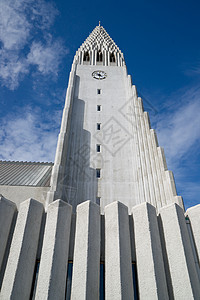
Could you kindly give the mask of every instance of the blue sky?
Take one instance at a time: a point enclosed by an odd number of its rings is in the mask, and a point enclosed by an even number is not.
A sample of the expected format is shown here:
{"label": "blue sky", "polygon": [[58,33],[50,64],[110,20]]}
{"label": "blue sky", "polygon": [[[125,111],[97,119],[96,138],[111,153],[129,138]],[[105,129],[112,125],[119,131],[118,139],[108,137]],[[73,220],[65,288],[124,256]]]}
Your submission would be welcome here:
{"label": "blue sky", "polygon": [[200,203],[200,174],[199,170],[200,160],[199,156],[200,144],[200,22],[199,14],[200,8],[200,1],[112,1],[73,1],[17,0],[0,0],[0,100],[1,104],[0,117],[0,160],[53,161],[70,68],[75,52],[100,20],[102,24],[124,54],[129,74],[133,75],[132,79],[144,101],[144,108],[149,112],[152,126],[157,131],[159,144],[164,147],[169,169],[173,170],[179,195],[183,196],[186,208],[196,204]]}

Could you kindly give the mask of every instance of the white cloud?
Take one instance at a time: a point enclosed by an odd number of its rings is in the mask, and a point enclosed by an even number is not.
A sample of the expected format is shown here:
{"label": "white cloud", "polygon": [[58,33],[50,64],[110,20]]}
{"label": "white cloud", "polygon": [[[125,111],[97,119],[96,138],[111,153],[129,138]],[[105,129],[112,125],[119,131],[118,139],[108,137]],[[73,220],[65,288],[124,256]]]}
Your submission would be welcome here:
{"label": "white cloud", "polygon": [[10,50],[19,49],[23,47],[26,43],[28,37],[30,33],[30,28],[31,26],[23,12],[16,9],[15,6],[14,2],[6,1],[2,0],[0,3],[0,37],[1,41],[3,44],[4,49]]}
{"label": "white cloud", "polygon": [[56,149],[57,139],[61,116],[61,111],[56,111],[54,116],[50,119],[49,117],[38,111],[32,111],[28,107],[22,112],[18,113],[14,116],[8,116],[3,120],[1,122],[0,139],[1,147],[3,150],[0,159],[5,160],[12,160],[35,161],[54,161],[55,149]]}
{"label": "white cloud", "polygon": [[[57,40],[57,41],[53,42],[52,44],[48,43],[45,45],[40,42],[33,42],[32,46],[31,47],[30,52],[28,55],[27,61],[31,64],[35,64],[38,68],[38,69],[41,73],[46,74],[52,73],[56,75],[57,75],[58,71],[58,68],[61,61],[62,57],[66,52],[61,42]],[[58,52],[61,55],[57,55]]]}
{"label": "white cloud", "polygon": [[1,46],[0,55],[1,56],[0,61],[1,66],[0,74],[1,84],[11,89],[15,89],[24,75],[30,72],[32,64],[36,66],[38,71],[43,74],[49,74],[56,76],[58,72],[60,63],[63,57],[67,52],[60,39],[55,39],[53,40],[49,32],[52,25],[58,12],[52,3],[42,0],[18,0],[14,1],[6,0],[1,0],[0,5],[0,42]]}
{"label": "white cloud", "polygon": [[[33,24],[43,30],[45,29],[49,29],[51,25],[52,25],[54,21],[56,16],[58,15],[58,11],[54,5],[55,4],[42,0],[38,1],[32,0],[33,1],[27,0],[26,5],[31,11],[31,21],[35,23]],[[20,3],[24,1],[18,0]]]}
{"label": "white cloud", "polygon": [[0,75],[2,83],[2,85],[4,85],[8,87],[12,90],[13,90],[17,87],[20,80],[24,75],[28,73],[28,64],[25,58],[20,58],[20,57],[14,53],[7,51],[4,50],[0,51],[0,64],[1,66],[0,71]]}
{"label": "white cloud", "polygon": [[183,158],[188,156],[190,152],[193,148],[198,147],[200,139],[200,119],[199,115],[200,109],[200,87],[194,87],[184,93],[180,93],[173,98],[173,111],[168,110],[168,112],[164,111],[157,122],[156,127],[159,138],[159,144],[164,146],[166,155],[170,163],[173,162],[173,164],[180,161]]}

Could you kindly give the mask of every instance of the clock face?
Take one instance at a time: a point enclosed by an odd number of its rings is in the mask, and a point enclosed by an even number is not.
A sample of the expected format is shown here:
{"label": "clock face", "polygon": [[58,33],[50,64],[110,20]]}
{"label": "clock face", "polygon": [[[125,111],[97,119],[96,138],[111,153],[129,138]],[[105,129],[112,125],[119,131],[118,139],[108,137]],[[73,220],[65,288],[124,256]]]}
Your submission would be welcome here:
{"label": "clock face", "polygon": [[107,75],[104,71],[96,70],[98,71],[94,71],[92,74],[93,78],[100,80],[104,79],[108,76]]}

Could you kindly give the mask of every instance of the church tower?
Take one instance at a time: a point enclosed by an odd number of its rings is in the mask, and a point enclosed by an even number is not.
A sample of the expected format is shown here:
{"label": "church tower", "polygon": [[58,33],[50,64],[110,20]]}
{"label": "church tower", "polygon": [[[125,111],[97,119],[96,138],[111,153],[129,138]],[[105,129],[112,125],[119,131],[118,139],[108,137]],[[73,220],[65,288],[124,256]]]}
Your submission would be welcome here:
{"label": "church tower", "polygon": [[150,126],[148,113],[143,111],[142,99],[138,97],[136,88],[132,83],[131,78],[128,74],[123,54],[100,23],[93,31],[77,51],[72,65],[61,127],[51,181],[51,188],[47,198],[47,204],[59,198],[71,204],[75,212],[77,205],[87,200],[95,202],[100,205],[102,213],[105,206],[114,201],[119,201],[128,206],[129,210],[135,205],[148,201],[158,209],[165,205],[172,203],[177,203],[183,206],[181,197],[177,196],[175,185],[172,172],[167,170],[163,149],[158,146],[155,132]]}
{"label": "church tower", "polygon": [[177,195],[172,172],[167,170],[163,149],[158,146],[155,132],[150,126],[148,115],[143,109],[142,102],[127,72],[124,58],[122,53],[100,24],[92,32],[76,53],[71,70],[54,165],[50,163],[12,162],[0,162],[0,300],[14,299],[27,300],[100,300],[144,300],[148,299],[167,300],[200,299],[200,205],[190,208],[185,213],[181,197]]}

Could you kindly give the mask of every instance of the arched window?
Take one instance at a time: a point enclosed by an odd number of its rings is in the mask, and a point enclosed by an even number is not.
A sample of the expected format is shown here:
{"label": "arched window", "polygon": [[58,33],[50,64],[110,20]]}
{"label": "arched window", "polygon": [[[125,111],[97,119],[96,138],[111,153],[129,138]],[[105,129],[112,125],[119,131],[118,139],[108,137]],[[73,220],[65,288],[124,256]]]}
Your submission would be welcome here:
{"label": "arched window", "polygon": [[114,53],[112,52],[110,55],[110,62],[116,63],[114,62],[116,62]]}
{"label": "arched window", "polygon": [[103,56],[101,51],[99,50],[97,53],[97,62],[102,62],[103,60]]}
{"label": "arched window", "polygon": [[90,59],[88,51],[84,52],[83,62],[84,61],[89,61]]}

